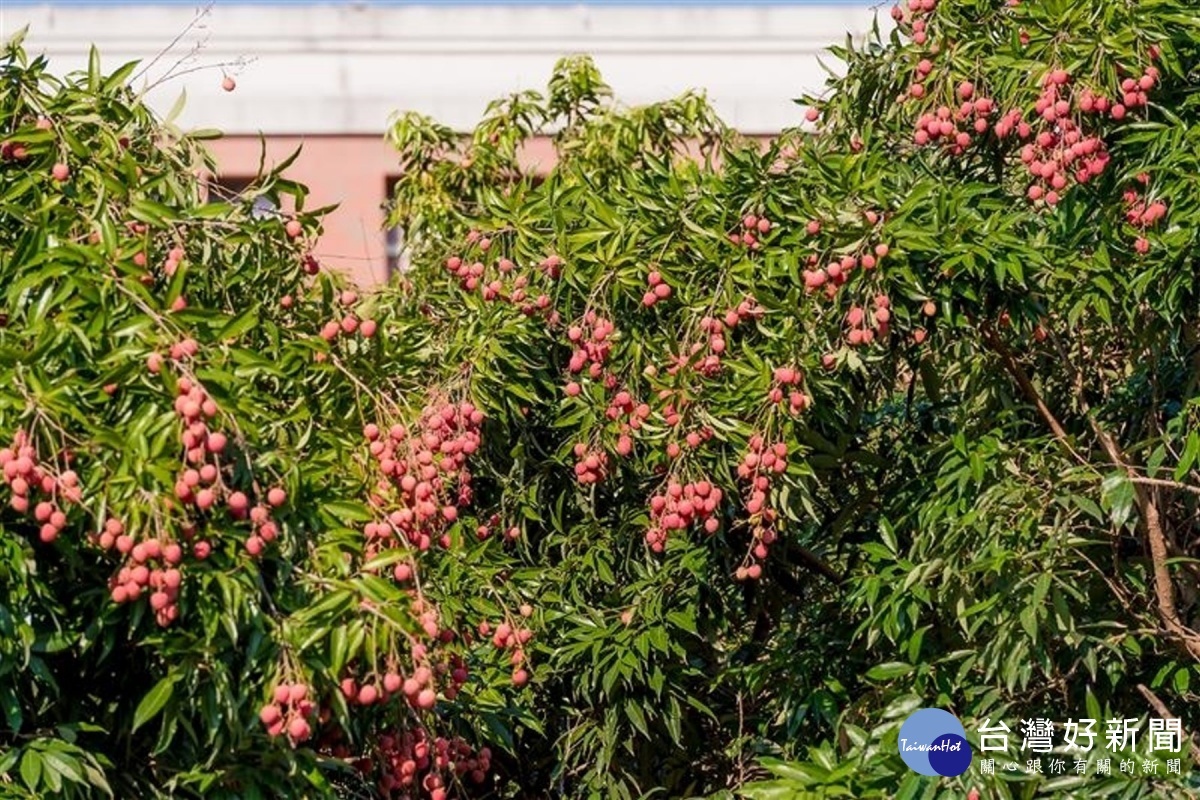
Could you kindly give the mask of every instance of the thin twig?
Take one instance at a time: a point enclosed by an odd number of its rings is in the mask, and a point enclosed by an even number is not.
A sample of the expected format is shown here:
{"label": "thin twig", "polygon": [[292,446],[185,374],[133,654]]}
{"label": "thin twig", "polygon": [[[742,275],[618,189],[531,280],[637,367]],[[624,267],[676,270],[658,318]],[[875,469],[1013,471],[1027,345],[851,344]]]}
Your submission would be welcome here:
{"label": "thin twig", "polygon": [[169,52],[194,28],[199,24],[200,20],[212,12],[213,2],[209,2],[207,6],[201,7],[185,28],[163,49],[148,63],[144,66],[132,77],[131,82],[135,82],[139,78],[146,74],[159,60]]}

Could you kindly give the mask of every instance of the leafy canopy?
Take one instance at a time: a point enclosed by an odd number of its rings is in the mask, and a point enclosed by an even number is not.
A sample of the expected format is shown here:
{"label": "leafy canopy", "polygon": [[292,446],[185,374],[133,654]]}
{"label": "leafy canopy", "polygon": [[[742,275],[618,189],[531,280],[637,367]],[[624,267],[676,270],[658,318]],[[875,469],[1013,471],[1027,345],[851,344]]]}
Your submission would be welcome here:
{"label": "leafy canopy", "polygon": [[[589,60],[562,61],[547,89],[497,101],[467,138],[418,115],[397,116],[390,132],[402,165],[392,220],[406,227],[414,270],[367,298],[345,289],[305,256],[321,213],[303,211],[304,190],[272,170],[253,189],[293,203],[280,218],[254,218],[249,200],[209,201],[192,171],[204,162],[194,138],[154,121],[124,86],[132,66],[104,78],[97,67],[60,85],[13,45],[4,66],[0,342],[0,431],[13,440],[6,472],[0,697],[10,728],[0,766],[14,791],[264,797],[283,785],[300,794],[682,796],[737,792],[753,797],[957,795],[973,784],[1001,797],[1073,792],[1163,796],[1192,782],[1188,739],[1173,753],[1097,746],[1086,774],[922,779],[900,764],[894,741],[902,719],[920,705],[950,708],[972,733],[987,718],[1012,724],[1011,758],[1021,760],[1018,719],[1182,715],[1189,731],[1198,645],[1191,552],[1200,444],[1196,429],[1197,34],[1183,3],[923,2],[896,9],[897,31],[835,52],[849,67],[813,104],[816,136],[792,130],[764,147],[725,128],[698,94],[643,108],[619,107]],[[542,133],[554,137],[557,164],[543,176],[520,169],[521,146]],[[1096,758],[1136,759],[1137,776],[1095,777]]]}

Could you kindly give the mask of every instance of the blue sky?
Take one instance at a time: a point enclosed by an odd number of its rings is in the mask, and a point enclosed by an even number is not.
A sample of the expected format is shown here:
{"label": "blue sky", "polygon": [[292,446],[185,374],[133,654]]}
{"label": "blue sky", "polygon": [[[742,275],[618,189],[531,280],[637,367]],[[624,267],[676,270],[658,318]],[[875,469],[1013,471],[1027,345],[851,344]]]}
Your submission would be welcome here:
{"label": "blue sky", "polygon": [[[865,5],[868,0],[212,0],[218,5],[246,4],[265,5],[308,5],[322,3],[343,5],[526,5],[652,6],[794,6],[817,5]],[[0,5],[38,5],[42,4],[100,6],[123,5],[153,5],[200,6],[205,4],[206,0],[0,0]]]}

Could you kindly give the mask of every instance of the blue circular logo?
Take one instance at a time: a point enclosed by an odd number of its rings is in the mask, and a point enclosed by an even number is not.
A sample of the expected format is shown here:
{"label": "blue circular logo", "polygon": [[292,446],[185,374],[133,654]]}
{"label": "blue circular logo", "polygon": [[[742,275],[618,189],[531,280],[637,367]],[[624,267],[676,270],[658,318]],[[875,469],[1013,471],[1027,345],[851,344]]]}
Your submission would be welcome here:
{"label": "blue circular logo", "polygon": [[911,769],[922,775],[951,777],[963,774],[970,766],[973,755],[962,725],[954,715],[942,709],[926,708],[917,710],[907,718],[900,728],[898,739],[898,749],[903,760]]}

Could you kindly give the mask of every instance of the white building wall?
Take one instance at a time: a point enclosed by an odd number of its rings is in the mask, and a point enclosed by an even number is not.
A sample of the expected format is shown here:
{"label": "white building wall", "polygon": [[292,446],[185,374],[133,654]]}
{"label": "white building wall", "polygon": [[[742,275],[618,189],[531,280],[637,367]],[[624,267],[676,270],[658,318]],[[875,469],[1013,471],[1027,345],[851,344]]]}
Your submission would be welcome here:
{"label": "white building wall", "polygon": [[[817,59],[828,45],[843,42],[848,32],[860,39],[870,28],[876,14],[869,5],[735,6],[436,6],[384,6],[321,3],[287,6],[258,6],[217,0],[204,15],[186,6],[29,4],[0,0],[0,31],[5,37],[29,24],[28,49],[46,53],[59,70],[85,67],[88,47],[95,42],[107,70],[132,59],[152,59],[180,35],[179,41],[148,70],[152,83],[169,72],[191,70],[154,88],[147,98],[164,113],[186,87],[189,102],[179,122],[186,127],[216,127],[230,134],[378,134],[395,109],[422,111],[463,131],[474,125],[489,100],[520,89],[543,88],[556,59],[567,53],[590,52],[619,99],[632,105],[667,98],[690,88],[704,88],[724,120],[747,133],[771,133],[802,122],[802,110],[789,99],[820,88],[826,75]],[[236,77],[237,90],[228,94],[220,89],[223,68]]]}

